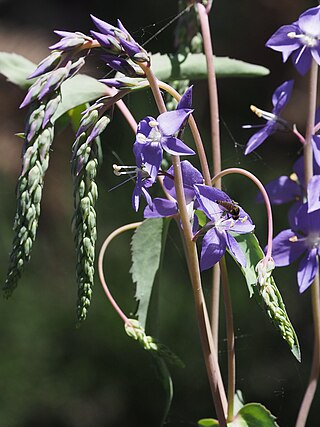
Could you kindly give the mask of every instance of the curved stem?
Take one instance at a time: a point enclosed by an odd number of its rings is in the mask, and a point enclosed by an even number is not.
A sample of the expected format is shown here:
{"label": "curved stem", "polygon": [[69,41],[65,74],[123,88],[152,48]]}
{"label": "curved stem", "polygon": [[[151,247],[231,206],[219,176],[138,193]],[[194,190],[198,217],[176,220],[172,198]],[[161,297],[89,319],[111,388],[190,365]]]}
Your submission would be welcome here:
{"label": "curved stem", "polygon": [[104,275],[103,268],[103,263],[104,255],[108,246],[114,238],[124,232],[138,227],[143,222],[137,222],[135,223],[128,224],[117,229],[110,234],[105,240],[100,250],[98,261],[98,272],[101,284],[107,297],[115,310],[118,314],[125,324],[130,323],[128,318],[121,309],[113,297],[106,282]]}
{"label": "curved stem", "polygon": [[223,291],[224,297],[224,302],[226,317],[227,343],[228,365],[228,386],[227,390],[228,406],[228,412],[227,421],[230,422],[233,420],[234,414],[234,407],[235,385],[235,339],[233,323],[233,315],[231,297],[226,262],[225,257],[222,257],[220,264],[222,284]]}
{"label": "curved stem", "polygon": [[247,177],[254,182],[261,192],[265,203],[268,221],[268,229],[267,250],[265,258],[267,261],[272,257],[272,247],[273,229],[273,225],[272,210],[270,201],[267,193],[263,185],[257,177],[251,173],[243,169],[239,168],[229,168],[224,170],[215,176],[212,180],[212,185],[217,180],[222,178],[224,176],[231,174],[239,174],[243,175]]}

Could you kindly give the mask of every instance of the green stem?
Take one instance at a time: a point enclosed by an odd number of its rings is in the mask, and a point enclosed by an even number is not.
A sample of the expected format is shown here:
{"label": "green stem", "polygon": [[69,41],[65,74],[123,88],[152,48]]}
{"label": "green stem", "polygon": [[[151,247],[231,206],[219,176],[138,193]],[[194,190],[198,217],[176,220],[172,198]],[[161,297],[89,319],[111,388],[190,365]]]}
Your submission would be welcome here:
{"label": "green stem", "polygon": [[[296,427],[304,427],[312,404],[317,387],[320,370],[320,308],[319,299],[320,295],[319,286],[319,271],[311,287],[312,309],[313,316],[314,336],[313,358],[309,381],[297,418]],[[318,68],[317,63],[313,60],[310,72],[310,75],[308,97],[309,101],[308,106],[308,112],[306,128],[306,135],[304,147],[305,182],[305,188],[307,188],[309,181],[313,175],[313,153],[311,140],[314,130],[314,126],[316,106],[317,90]]]}

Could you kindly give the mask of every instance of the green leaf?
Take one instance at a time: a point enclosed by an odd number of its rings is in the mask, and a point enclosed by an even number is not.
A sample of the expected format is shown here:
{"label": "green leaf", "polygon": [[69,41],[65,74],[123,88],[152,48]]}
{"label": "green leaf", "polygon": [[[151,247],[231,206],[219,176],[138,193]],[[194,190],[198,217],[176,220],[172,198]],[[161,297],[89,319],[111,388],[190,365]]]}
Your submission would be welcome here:
{"label": "green leaf", "polygon": [[92,101],[94,101],[103,96],[107,96],[106,86],[95,79],[89,76],[82,74],[78,74],[72,78],[67,80],[62,84],[61,88],[62,102],[58,108],[52,119],[52,123],[65,113],[70,110],[82,104]]}
{"label": "green leaf", "polygon": [[246,267],[240,267],[243,274],[246,280],[249,291],[250,298],[254,293],[260,303],[264,306],[269,317],[280,333],[283,338],[288,344],[293,354],[299,362],[301,360],[301,356],[299,344],[297,336],[288,316],[281,294],[272,276],[269,277],[268,280],[264,286],[259,286],[256,268],[257,264],[263,259],[264,254],[255,235],[252,233],[246,233],[248,234],[234,235],[246,258]]}
{"label": "green leaf", "polygon": [[205,427],[212,427],[219,426],[219,424],[217,420],[209,418],[205,418],[198,421],[198,426]]}
{"label": "green leaf", "polygon": [[15,84],[24,89],[28,88],[34,80],[27,80],[27,77],[36,69],[36,65],[24,57],[20,55],[13,53],[4,52],[0,52],[0,73],[6,77],[8,81]]}
{"label": "green leaf", "polygon": [[145,220],[136,230],[131,241],[132,263],[130,271],[132,275],[133,282],[136,283],[136,298],[139,302],[138,313],[138,319],[143,328],[145,327],[151,295],[154,280],[160,264],[162,243],[162,236],[164,220],[163,218],[151,218]]}
{"label": "green leaf", "polygon": [[[239,411],[235,417],[233,421],[227,424],[228,427],[280,427],[276,422],[276,418],[262,405],[258,403],[250,403],[243,406]],[[218,421],[210,418],[206,418],[198,421],[198,426],[205,427],[210,427],[219,426]]]}
{"label": "green leaf", "polygon": [[276,422],[276,418],[262,405],[258,403],[250,403],[243,406],[238,413],[235,418],[232,422],[227,424],[230,427],[279,427]]}
{"label": "green leaf", "polygon": [[[158,53],[153,55],[152,54],[151,65],[153,71],[159,80],[168,81],[189,79],[187,80],[207,79],[207,68],[205,55],[201,53],[197,53],[184,55],[180,54],[163,54]],[[239,60],[226,57],[215,57],[214,59],[216,74],[217,78],[228,77],[259,77],[269,75],[269,70],[262,66],[249,63]]]}

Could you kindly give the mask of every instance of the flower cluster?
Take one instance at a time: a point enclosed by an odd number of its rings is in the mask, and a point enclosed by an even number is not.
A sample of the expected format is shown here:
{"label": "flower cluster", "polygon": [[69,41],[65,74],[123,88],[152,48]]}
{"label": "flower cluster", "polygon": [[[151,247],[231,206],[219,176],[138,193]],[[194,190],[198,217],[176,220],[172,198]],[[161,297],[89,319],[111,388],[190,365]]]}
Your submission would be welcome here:
{"label": "flower cluster", "polygon": [[176,110],[160,114],[156,119],[150,116],[145,117],[138,125],[135,143],[133,149],[136,161],[136,166],[124,166],[120,167],[114,164],[115,175],[132,174],[136,179],[136,183],[132,200],[134,209],[138,212],[140,196],[143,195],[146,199],[148,204],[151,205],[152,201],[147,189],[151,187],[155,182],[159,173],[163,157],[163,151],[173,155],[193,155],[196,153],[184,143],[179,137],[184,127],[189,116],[192,112],[191,105],[192,100],[191,93],[191,87],[183,96]]}
{"label": "flower cluster", "polygon": [[[298,269],[297,277],[300,293],[304,292],[312,283],[318,269],[318,258],[320,254],[320,209],[315,210],[310,212],[310,207],[308,203],[304,203],[300,208],[296,214],[294,223],[292,224],[291,229],[287,229],[281,232],[274,238],[273,245],[273,256],[276,266],[285,266],[289,265],[300,258]],[[319,200],[319,190],[318,192],[318,202]]]}
{"label": "flower cluster", "polygon": [[[116,27],[92,15],[91,16],[92,20],[99,31],[91,31],[91,35],[98,41],[105,52],[101,57],[110,68],[129,77],[138,77],[144,74],[142,71],[136,64],[143,63],[150,63],[150,59],[147,52],[139,45],[125,28],[119,19],[118,22],[118,26]],[[109,81],[101,80],[106,83]]]}

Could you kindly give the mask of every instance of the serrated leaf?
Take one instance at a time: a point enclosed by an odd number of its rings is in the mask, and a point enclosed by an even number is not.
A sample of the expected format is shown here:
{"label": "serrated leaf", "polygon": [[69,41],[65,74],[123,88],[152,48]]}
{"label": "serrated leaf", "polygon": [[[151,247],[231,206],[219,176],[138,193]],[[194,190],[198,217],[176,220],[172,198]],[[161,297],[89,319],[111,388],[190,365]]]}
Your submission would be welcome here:
{"label": "serrated leaf", "polygon": [[[205,55],[201,53],[190,53],[186,55],[178,54],[163,54],[158,53],[153,55],[152,54],[151,63],[152,69],[159,80],[168,81],[189,79],[187,80],[207,79],[207,68]],[[226,57],[214,57],[216,75],[218,78],[233,77],[259,77],[269,75],[269,70],[262,66],[249,63],[239,60]]]}
{"label": "serrated leaf", "polygon": [[136,285],[136,292],[135,297],[139,302],[138,311],[137,313],[139,321],[143,328],[145,327],[152,289],[155,277],[160,264],[162,243],[162,235],[164,219],[162,218],[151,218],[145,220],[136,230],[131,241],[132,263],[130,271],[131,272],[133,281]]}
{"label": "serrated leaf", "polygon": [[258,300],[265,308],[268,315],[272,322],[277,328],[283,338],[288,344],[293,354],[299,362],[301,358],[301,356],[299,344],[297,336],[288,316],[281,294],[272,276],[271,276],[267,286],[261,287],[258,284],[258,279],[256,271],[256,267],[259,262],[264,257],[264,253],[260,246],[256,236],[252,233],[246,233],[248,234],[234,235],[246,258],[246,267],[240,267],[243,274],[246,280],[249,291],[250,298],[254,293]]}
{"label": "serrated leaf", "polygon": [[36,66],[33,62],[22,56],[14,53],[4,52],[0,52],[0,73],[4,75],[8,81],[15,84],[24,89],[28,88],[34,80],[27,80],[27,77],[35,70]]}

